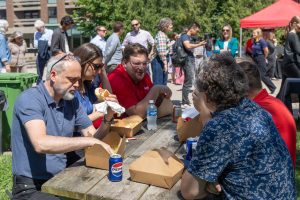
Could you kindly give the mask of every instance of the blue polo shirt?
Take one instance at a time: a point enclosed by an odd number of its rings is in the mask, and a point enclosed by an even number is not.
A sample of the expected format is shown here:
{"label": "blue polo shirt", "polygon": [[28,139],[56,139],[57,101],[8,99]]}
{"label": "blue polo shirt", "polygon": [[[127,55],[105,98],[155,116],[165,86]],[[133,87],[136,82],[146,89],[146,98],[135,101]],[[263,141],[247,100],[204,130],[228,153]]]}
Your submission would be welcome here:
{"label": "blue polo shirt", "polygon": [[253,57],[259,56],[260,55],[264,55],[264,53],[263,49],[267,47],[267,42],[263,39],[258,40],[260,41],[254,41],[253,45],[252,46],[252,51]]}
{"label": "blue polo shirt", "polygon": [[92,124],[87,115],[83,110],[76,98],[69,101],[61,100],[57,106],[55,102],[46,89],[42,82],[36,87],[30,88],[19,95],[15,103],[13,115],[11,145],[12,143],[12,152],[13,156],[12,160],[13,174],[29,177],[35,179],[40,179],[45,180],[49,179],[61,171],[66,167],[66,154],[40,154],[35,151],[25,129],[24,124],[29,121],[39,119],[45,122],[47,136],[48,135],[68,137],[72,137],[75,128],[80,130],[88,127]]}

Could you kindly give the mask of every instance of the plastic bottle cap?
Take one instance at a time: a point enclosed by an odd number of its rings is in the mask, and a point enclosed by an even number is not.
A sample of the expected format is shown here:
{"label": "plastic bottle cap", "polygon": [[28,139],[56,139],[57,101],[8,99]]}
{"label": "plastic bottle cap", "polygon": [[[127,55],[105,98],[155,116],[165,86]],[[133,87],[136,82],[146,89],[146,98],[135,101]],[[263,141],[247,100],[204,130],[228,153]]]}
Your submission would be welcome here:
{"label": "plastic bottle cap", "polygon": [[152,104],[154,103],[154,100],[149,100],[149,103]]}

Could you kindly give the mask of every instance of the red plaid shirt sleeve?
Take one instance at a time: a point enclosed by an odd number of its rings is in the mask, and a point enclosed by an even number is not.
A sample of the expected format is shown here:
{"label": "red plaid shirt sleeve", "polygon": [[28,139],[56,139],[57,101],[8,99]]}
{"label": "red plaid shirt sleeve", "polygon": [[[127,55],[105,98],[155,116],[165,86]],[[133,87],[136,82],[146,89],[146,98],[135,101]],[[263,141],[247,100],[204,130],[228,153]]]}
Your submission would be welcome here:
{"label": "red plaid shirt sleeve", "polygon": [[167,62],[167,55],[169,52],[169,45],[168,47],[169,40],[166,34],[160,31],[159,31],[155,38],[155,42],[157,51],[159,56],[162,61],[163,62]]}

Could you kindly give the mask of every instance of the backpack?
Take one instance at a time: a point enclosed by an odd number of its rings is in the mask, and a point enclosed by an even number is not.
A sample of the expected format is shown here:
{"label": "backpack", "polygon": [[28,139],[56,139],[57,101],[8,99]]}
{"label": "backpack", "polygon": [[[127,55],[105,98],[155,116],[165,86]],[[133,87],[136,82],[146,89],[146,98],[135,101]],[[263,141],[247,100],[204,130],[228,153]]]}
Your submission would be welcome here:
{"label": "backpack", "polygon": [[172,63],[174,66],[179,67],[183,67],[185,64],[186,59],[188,55],[187,54],[184,48],[183,43],[181,39],[180,37],[179,40],[178,38],[173,46],[173,53],[171,57]]}

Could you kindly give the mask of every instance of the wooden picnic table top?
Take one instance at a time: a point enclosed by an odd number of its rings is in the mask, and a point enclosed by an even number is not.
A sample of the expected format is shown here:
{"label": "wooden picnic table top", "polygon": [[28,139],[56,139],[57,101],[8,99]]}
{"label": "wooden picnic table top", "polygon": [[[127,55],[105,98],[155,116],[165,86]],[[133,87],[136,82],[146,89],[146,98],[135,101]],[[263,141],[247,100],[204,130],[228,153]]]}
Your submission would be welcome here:
{"label": "wooden picnic table top", "polygon": [[[109,171],[87,167],[85,166],[85,162],[81,160],[61,172],[45,183],[42,187],[42,191],[59,196],[74,199],[83,199],[87,200],[104,199],[144,199],[142,200],[149,199],[153,200],[156,199],[175,199],[182,199],[179,191],[180,189],[180,180],[170,189],[171,190],[132,181],[130,180],[129,167],[130,164],[148,150],[164,147],[181,158],[184,153],[181,143],[177,140],[176,124],[172,122],[171,117],[165,117],[158,120],[158,130],[154,131],[148,131],[143,127],[141,133],[134,136],[137,140],[131,140],[126,144],[125,157],[123,160],[123,180],[120,182],[110,182],[107,176]],[[145,127],[146,123],[142,126]]]}

